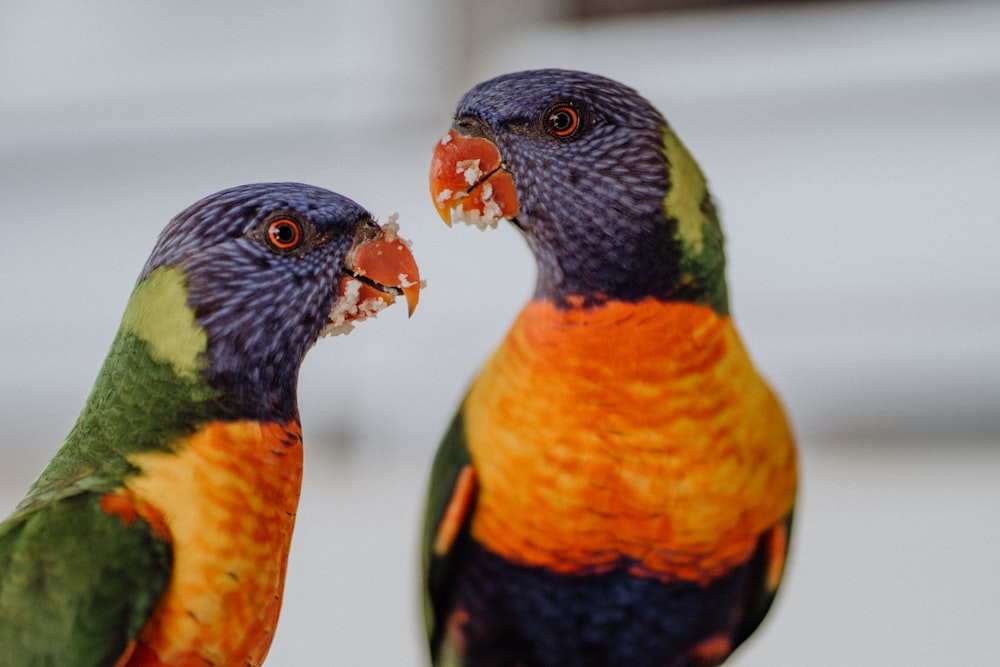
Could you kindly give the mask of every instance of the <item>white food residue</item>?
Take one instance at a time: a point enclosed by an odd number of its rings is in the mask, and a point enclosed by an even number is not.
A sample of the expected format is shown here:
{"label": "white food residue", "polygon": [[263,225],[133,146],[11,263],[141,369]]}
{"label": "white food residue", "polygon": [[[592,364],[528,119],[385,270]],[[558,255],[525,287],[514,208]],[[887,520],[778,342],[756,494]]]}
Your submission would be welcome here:
{"label": "white food residue", "polygon": [[465,180],[469,186],[475,185],[479,181],[483,174],[480,168],[480,159],[472,159],[470,160],[464,160],[456,162],[456,174],[463,174]]}
{"label": "white food residue", "polygon": [[488,228],[496,228],[501,217],[499,209],[495,202],[491,202],[493,207],[485,206],[483,214],[476,210],[465,210],[461,205],[453,207],[450,211],[450,215],[452,223],[461,222],[471,226],[474,226],[483,231]]}
{"label": "white food residue", "polygon": [[398,222],[399,213],[394,213],[389,216],[388,221],[381,226],[384,240],[390,243],[394,241],[398,238],[399,226]]}
{"label": "white food residue", "polygon": [[450,209],[451,223],[460,222],[476,227],[482,231],[488,228],[496,228],[500,219],[505,219],[501,207],[493,198],[494,193],[492,184],[487,182],[481,186],[481,192],[482,210],[466,210],[460,203]]}
{"label": "white food residue", "polygon": [[436,202],[438,206],[442,206],[452,198],[453,191],[449,189],[444,189],[436,196]]}
{"label": "white food residue", "polygon": [[328,322],[319,334],[322,336],[348,334],[354,327],[354,322],[361,321],[369,317],[373,317],[388,305],[385,300],[380,297],[374,297],[363,300],[360,299],[361,281],[352,278],[348,280],[343,294],[334,304],[328,317]]}

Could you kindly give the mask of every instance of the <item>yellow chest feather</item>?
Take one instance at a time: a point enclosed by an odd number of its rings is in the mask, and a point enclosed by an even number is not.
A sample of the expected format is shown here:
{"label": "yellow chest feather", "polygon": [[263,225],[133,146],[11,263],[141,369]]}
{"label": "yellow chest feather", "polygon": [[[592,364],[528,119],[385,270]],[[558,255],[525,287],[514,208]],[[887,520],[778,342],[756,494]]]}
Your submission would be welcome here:
{"label": "yellow chest feather", "polygon": [[260,665],[267,653],[279,613],[288,555],[302,478],[302,448],[298,424],[260,424],[256,422],[213,423],[188,438],[174,453],[142,453],[129,458],[142,471],[127,482],[128,489],[139,499],[162,510],[164,526],[169,533],[173,550],[173,568],[168,588],[140,636],[134,660],[141,664],[228,666],[243,667]]}

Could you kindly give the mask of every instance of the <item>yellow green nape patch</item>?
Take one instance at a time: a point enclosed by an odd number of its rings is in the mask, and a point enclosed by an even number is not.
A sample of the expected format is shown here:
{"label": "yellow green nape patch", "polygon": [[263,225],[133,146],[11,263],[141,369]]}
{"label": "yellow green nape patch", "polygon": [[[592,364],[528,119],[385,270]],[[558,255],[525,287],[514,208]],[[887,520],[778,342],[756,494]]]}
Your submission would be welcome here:
{"label": "yellow green nape patch", "polygon": [[679,239],[684,245],[686,251],[698,255],[703,250],[705,214],[701,207],[707,193],[706,181],[697,163],[676,135],[669,127],[664,130],[664,151],[668,165],[670,186],[664,201],[664,209],[667,216],[677,221]]}
{"label": "yellow green nape patch", "polygon": [[183,377],[194,377],[202,367],[202,355],[207,348],[207,336],[203,328],[196,323],[193,309],[187,302],[188,295],[183,271],[175,267],[159,267],[151,272],[134,290],[124,314],[121,326],[122,331],[131,333],[148,345],[150,354],[154,360],[171,365],[177,375]]}
{"label": "yellow green nape patch", "polygon": [[725,280],[725,259],[722,233],[715,207],[709,194],[706,180],[698,164],[673,131],[668,126],[664,131],[664,153],[668,168],[669,188],[664,198],[664,214],[676,224],[675,237],[680,247],[679,265],[681,276],[682,297],[696,303],[707,303],[720,315],[728,315],[728,298]]}

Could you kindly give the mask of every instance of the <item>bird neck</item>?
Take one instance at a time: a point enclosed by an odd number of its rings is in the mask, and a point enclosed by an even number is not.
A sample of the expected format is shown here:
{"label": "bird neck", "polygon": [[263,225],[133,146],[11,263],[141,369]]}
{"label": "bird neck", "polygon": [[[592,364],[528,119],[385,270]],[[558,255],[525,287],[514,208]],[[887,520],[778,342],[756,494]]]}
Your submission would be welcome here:
{"label": "bird neck", "polygon": [[[119,329],[88,399],[62,447],[34,486],[40,490],[68,479],[88,478],[88,485],[114,484],[133,471],[127,456],[144,451],[171,451],[175,444],[209,422],[253,418],[231,395],[205,381],[207,336],[203,328],[197,324],[193,310],[188,304],[183,272],[179,269],[164,267],[152,272],[136,286],[131,296]],[[297,422],[297,414],[292,414],[285,422]]]}
{"label": "bird neck", "polygon": [[[539,265],[535,299],[551,301],[565,308],[582,296],[583,305],[598,305],[611,301],[638,302],[649,297],[668,302],[707,305],[721,317],[729,313],[725,271],[724,240],[716,209],[705,179],[697,163],[669,127],[663,130],[662,157],[654,169],[664,168],[661,181],[648,185],[643,195],[627,200],[632,193],[616,193],[608,206],[593,206],[583,191],[560,205],[531,202],[525,205],[519,224]],[[542,210],[550,211],[551,218],[539,217]]]}
{"label": "bird neck", "polygon": [[[643,219],[619,219],[614,223],[631,229],[629,234],[617,237],[608,234],[595,241],[598,232],[583,231],[584,225],[579,225],[581,232],[555,240],[527,237],[536,259],[538,274],[534,296],[535,300],[552,302],[561,307],[594,306],[611,301],[636,302],[648,297],[674,301],[681,283],[675,243],[658,212]],[[585,226],[590,230],[599,229],[605,221],[594,220]]]}

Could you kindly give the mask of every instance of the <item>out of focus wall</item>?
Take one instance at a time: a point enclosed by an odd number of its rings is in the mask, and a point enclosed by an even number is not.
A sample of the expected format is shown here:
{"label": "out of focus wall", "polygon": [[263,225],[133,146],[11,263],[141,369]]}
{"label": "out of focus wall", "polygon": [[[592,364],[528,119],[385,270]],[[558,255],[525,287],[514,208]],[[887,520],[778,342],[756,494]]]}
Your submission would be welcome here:
{"label": "out of focus wall", "polygon": [[1000,4],[988,2],[803,2],[568,21],[572,2],[422,0],[169,2],[0,1],[0,514],[12,508],[71,426],[110,343],[132,284],[168,218],[199,197],[239,182],[294,179],[331,187],[361,201],[383,220],[396,211],[428,283],[413,319],[393,307],[345,337],[321,340],[306,359],[299,389],[307,464],[281,621],[267,665],[424,665],[417,537],[430,454],[468,382],[531,292],[535,267],[516,230],[447,229],[431,207],[425,179],[430,153],[463,90],[486,77],[513,69],[552,66],[588,69],[630,82],[658,105],[701,162],[720,205],[727,233],[733,313],[758,363],[780,390],[800,435],[803,475],[788,575],[769,618],[731,665],[851,666],[996,664],[995,620],[1000,616],[1000,534],[994,529],[1000,498],[1000,261]]}
{"label": "out of focus wall", "polygon": [[307,2],[133,3],[124,0],[88,5],[66,2],[0,4],[0,285],[0,420],[5,428],[2,450],[44,461],[74,419],[109,343],[134,278],[165,220],[190,202],[218,188],[253,180],[304,180],[341,190],[385,217],[396,211],[430,282],[413,321],[391,310],[345,339],[322,341],[306,360],[301,402],[307,431],[352,452],[429,451],[469,379],[530,292],[534,266],[512,228],[486,234],[440,225],[424,192],[428,155],[463,90],[480,79],[512,69],[555,65],[593,70],[631,83],[656,102],[700,160],[720,203],[728,236],[734,313],[760,365],[778,385],[804,438],[1000,440],[1000,264],[994,260],[1000,245],[1000,125],[995,121],[1000,104],[1000,6],[990,3],[809,3],[639,15],[611,20],[559,20],[571,10],[561,3],[455,3],[444,1]]}

